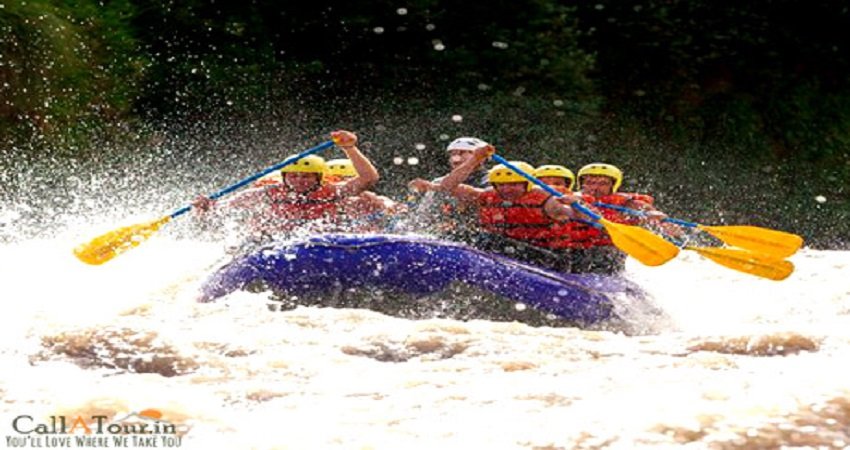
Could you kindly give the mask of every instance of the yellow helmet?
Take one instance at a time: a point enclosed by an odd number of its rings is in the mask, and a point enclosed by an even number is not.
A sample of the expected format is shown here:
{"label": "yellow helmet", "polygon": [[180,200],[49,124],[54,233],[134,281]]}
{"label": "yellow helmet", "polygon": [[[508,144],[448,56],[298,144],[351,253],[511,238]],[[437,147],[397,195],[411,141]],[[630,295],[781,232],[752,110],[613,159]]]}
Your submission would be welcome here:
{"label": "yellow helmet", "polygon": [[[526,182],[529,190],[531,190],[531,183],[526,178],[503,165],[499,164],[488,171],[487,176],[487,182],[491,184],[507,183]],[[534,167],[525,162],[519,161],[511,161],[510,163],[526,173],[530,174],[534,171]]]}
{"label": "yellow helmet", "polygon": [[321,179],[326,170],[326,163],[323,157],[312,155],[308,155],[291,164],[286,166],[281,169],[281,173],[315,173],[319,175]]}
{"label": "yellow helmet", "polygon": [[340,178],[350,178],[359,176],[350,159],[334,159],[326,162],[326,170],[325,175]]}
{"label": "yellow helmet", "polygon": [[578,180],[581,185],[581,178],[586,175],[605,176],[612,178],[615,181],[611,192],[617,192],[623,181],[623,174],[621,170],[615,166],[609,164],[599,163],[591,163],[581,168],[578,173]]}
{"label": "yellow helmet", "polygon": [[538,178],[545,177],[554,177],[565,178],[569,180],[568,187],[571,191],[575,184],[575,176],[572,171],[565,167],[560,165],[545,165],[538,167],[534,170],[533,175]]}

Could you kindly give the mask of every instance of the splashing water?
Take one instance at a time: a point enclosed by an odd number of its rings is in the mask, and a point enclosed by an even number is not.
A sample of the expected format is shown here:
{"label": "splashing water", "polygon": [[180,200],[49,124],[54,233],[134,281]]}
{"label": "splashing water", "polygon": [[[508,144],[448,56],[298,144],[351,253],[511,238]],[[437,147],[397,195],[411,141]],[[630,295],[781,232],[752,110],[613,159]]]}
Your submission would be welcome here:
{"label": "splashing water", "polygon": [[[167,231],[103,266],[84,266],[71,255],[71,248],[110,225],[126,224],[140,208],[95,210],[86,224],[63,218],[64,228],[0,243],[0,271],[3,275],[0,358],[5,369],[0,377],[0,423],[6,435],[15,435],[10,425],[15,417],[26,414],[42,421],[52,415],[109,415],[155,411],[164,419],[186,426],[181,448],[562,448],[663,448],[690,444],[698,448],[774,448],[785,446],[840,448],[850,445],[850,381],[838,364],[850,355],[850,287],[841,280],[850,267],[849,252],[805,250],[792,258],[798,269],[786,282],[772,282],[729,271],[687,252],[660,268],[647,268],[630,259],[627,270],[669,317],[669,324],[650,335],[628,336],[614,332],[542,327],[484,320],[410,320],[363,310],[305,307],[283,312],[269,312],[267,293],[239,292],[211,305],[194,303],[197,287],[222,257],[221,245]],[[162,213],[175,198],[192,198],[191,186],[146,206]],[[77,198],[77,204],[100,204],[101,197]],[[10,209],[0,215],[12,223],[19,217]]]}
{"label": "splashing water", "polygon": [[[850,265],[847,253],[806,251],[793,259],[800,268],[790,280],[778,284],[723,271],[689,254],[659,269],[629,264],[629,273],[647,288],[673,319],[674,327],[649,336],[629,337],[615,333],[487,321],[409,320],[366,311],[312,307],[273,313],[266,308],[267,294],[237,293],[216,304],[194,304],[193,292],[218,254],[218,245],[160,237],[102,267],[83,266],[69,254],[73,241],[61,238],[4,245],[0,265],[6,278],[2,316],[4,373],[0,381],[4,417],[132,411],[155,407],[166,416],[191,425],[182,446],[201,449],[215,440],[258,448],[281,446],[335,448],[372,447],[485,445],[500,448],[599,446],[605,443],[636,447],[691,443],[760,448],[784,445],[832,445],[847,438],[850,382],[834,365],[850,350],[847,317],[850,292],[832,281]],[[263,431],[271,427],[286,429],[281,435]]]}

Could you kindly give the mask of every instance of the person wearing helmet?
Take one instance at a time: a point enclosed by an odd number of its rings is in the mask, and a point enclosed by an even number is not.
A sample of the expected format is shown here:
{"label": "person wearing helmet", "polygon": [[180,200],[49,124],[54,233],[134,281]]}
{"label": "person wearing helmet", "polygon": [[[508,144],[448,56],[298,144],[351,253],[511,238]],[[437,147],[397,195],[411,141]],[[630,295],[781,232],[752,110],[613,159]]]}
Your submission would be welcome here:
{"label": "person wearing helmet", "polygon": [[[439,183],[445,176],[441,176],[430,181],[420,178],[414,179],[408,183],[408,187],[413,193],[408,199],[408,203],[412,205],[410,214],[405,222],[408,226],[421,232],[437,234],[450,239],[466,240],[468,232],[472,227],[469,214],[464,211],[464,206],[458,204],[457,200],[439,189]],[[446,150],[450,169],[455,169],[471,158],[475,149],[488,145],[485,141],[474,137],[459,137],[448,144]],[[478,166],[464,182],[477,187],[487,188],[486,172]]]}
{"label": "person wearing helmet", "polygon": [[[472,157],[474,150],[481,147],[488,146],[487,142],[475,137],[459,137],[448,144],[446,148],[450,169],[453,170]],[[438,186],[443,177],[439,177],[430,181],[421,178],[417,178],[408,183],[410,189],[416,192],[421,193],[438,190]],[[486,174],[483,169],[479,168],[470,175],[471,184],[480,187],[486,187]]]}
{"label": "person wearing helmet", "polygon": [[278,190],[293,194],[300,194],[304,195],[321,191],[324,183],[324,178],[327,168],[325,159],[316,155],[307,155],[281,169],[282,183]]}
{"label": "person wearing helmet", "polygon": [[193,203],[194,208],[200,216],[213,209],[220,210],[234,208],[250,210],[252,218],[249,222],[254,239],[259,236],[263,241],[305,226],[315,231],[326,231],[334,229],[340,203],[343,199],[361,194],[378,180],[379,176],[376,169],[357,147],[357,135],[348,131],[341,130],[331,133],[333,140],[343,151],[351,162],[357,174],[355,177],[336,183],[323,183],[327,167],[326,160],[316,155],[308,155],[281,169],[282,182],[275,184],[248,189],[217,203],[204,196],[197,197]]}
{"label": "person wearing helmet", "polygon": [[[585,203],[595,206],[601,215],[610,221],[631,225],[649,224],[655,226],[666,216],[653,206],[654,200],[650,195],[619,192],[623,182],[623,173],[617,166],[598,162],[585,165],[579,170],[577,178],[580,196]],[[572,266],[586,272],[616,273],[624,270],[626,256],[616,248],[607,232],[586,222],[576,221],[569,230],[575,242],[575,249],[572,253]],[[606,208],[602,205],[610,205],[629,208],[643,212],[645,216],[628,215],[611,208]],[[679,234],[679,230],[664,226],[666,233]]]}
{"label": "person wearing helmet", "polygon": [[[475,149],[472,157],[455,169],[441,181],[440,188],[456,197],[462,204],[471,205],[477,210],[478,228],[481,233],[473,244],[485,250],[498,252],[555,268],[557,256],[555,250],[565,246],[564,241],[570,237],[563,229],[576,214],[569,205],[579,199],[570,194],[557,197],[532,185],[524,176],[503,165],[498,165],[489,170],[487,178],[490,185],[486,190],[460,183],[495,151],[492,145]],[[527,173],[532,173],[535,169],[526,162],[514,161],[512,165]]]}
{"label": "person wearing helmet", "polygon": [[[662,213],[653,207],[654,199],[650,195],[633,193],[624,193],[619,191],[623,181],[623,172],[616,166],[604,163],[593,163],[583,166],[578,173],[578,183],[582,197],[588,204],[605,204],[621,206],[645,212],[650,219],[657,219],[667,217]],[[634,217],[628,218],[609,208],[607,214],[613,221],[625,223],[639,223],[639,219]]]}
{"label": "person wearing helmet", "polygon": [[572,171],[565,167],[560,165],[545,165],[537,167],[532,174],[541,181],[546,184],[562,193],[571,193],[575,183],[575,176]]}
{"label": "person wearing helmet", "polygon": [[616,194],[623,182],[623,172],[617,167],[610,164],[597,162],[585,165],[578,171],[579,182],[584,194],[594,197],[601,197]]}
{"label": "person wearing helmet", "polygon": [[449,154],[449,161],[451,169],[453,170],[457,168],[472,157],[475,150],[481,147],[489,145],[488,143],[478,138],[472,137],[460,137],[448,144],[446,149]]}
{"label": "person wearing helmet", "polygon": [[333,183],[347,180],[355,177],[358,175],[356,170],[350,159],[340,158],[342,159],[334,159],[326,162],[326,171],[324,175],[324,181],[328,183]]}
{"label": "person wearing helmet", "polygon": [[[582,262],[587,259],[583,254],[589,231],[594,234],[596,230],[586,218],[579,218],[557,228],[562,234],[559,239],[553,240],[549,247],[557,253],[553,256],[557,262],[549,265],[562,271],[579,273],[592,272],[613,272],[617,270],[595,270]],[[561,165],[543,165],[534,170],[533,175],[541,181],[562,194],[571,194],[575,184],[575,176],[572,171]]]}

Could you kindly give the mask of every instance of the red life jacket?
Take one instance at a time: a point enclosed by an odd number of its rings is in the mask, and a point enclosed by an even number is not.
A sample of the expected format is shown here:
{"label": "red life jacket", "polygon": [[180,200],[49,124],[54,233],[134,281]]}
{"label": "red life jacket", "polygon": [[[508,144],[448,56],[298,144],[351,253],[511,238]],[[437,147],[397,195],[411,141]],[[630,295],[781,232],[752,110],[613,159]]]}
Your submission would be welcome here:
{"label": "red life jacket", "polygon": [[274,231],[289,231],[307,224],[315,225],[320,228],[327,228],[327,224],[335,224],[339,205],[341,199],[333,188],[329,185],[323,185],[307,194],[298,194],[294,192],[284,183],[269,186],[264,192],[268,201]]}
{"label": "red life jacket", "polygon": [[613,195],[619,195],[627,197],[630,200],[642,202],[650,205],[654,205],[654,197],[648,194],[632,193],[621,193]]}
{"label": "red life jacket", "polygon": [[[575,228],[573,231],[576,240],[582,248],[586,248],[598,246],[612,246],[613,244],[608,234],[604,229],[596,227],[592,225],[583,223],[576,223]],[[653,197],[644,194],[628,193],[615,193],[596,198],[588,195],[581,195],[585,203],[591,205],[596,202],[619,206],[625,206],[632,200],[644,202],[651,205],[654,201]],[[601,207],[596,208],[604,218],[612,222],[630,225],[637,225],[640,221],[639,216],[620,212],[609,208]]]}
{"label": "red life jacket", "polygon": [[[582,196],[588,204],[601,203],[618,206],[627,207],[630,202],[637,201],[651,205],[654,203],[654,198],[646,194],[628,193],[616,193],[596,198],[584,195]],[[638,215],[621,212],[601,206],[597,208],[605,218],[613,222],[628,224],[632,225],[640,223],[640,216]]]}
{"label": "red life jacket", "polygon": [[[592,245],[592,240],[599,237],[599,230],[592,225],[583,221],[573,220],[561,225],[559,232],[565,236],[558,240],[559,248],[586,248]],[[559,192],[565,194],[575,194],[569,188],[562,186],[549,186]]]}
{"label": "red life jacket", "polygon": [[490,233],[497,234],[529,243],[536,246],[547,248],[566,248],[571,247],[571,238],[567,228],[569,222],[563,223],[553,221],[545,212],[543,206],[551,195],[541,190],[531,190],[515,201],[507,201],[501,198],[495,190],[488,190],[478,198],[478,215],[481,228]]}

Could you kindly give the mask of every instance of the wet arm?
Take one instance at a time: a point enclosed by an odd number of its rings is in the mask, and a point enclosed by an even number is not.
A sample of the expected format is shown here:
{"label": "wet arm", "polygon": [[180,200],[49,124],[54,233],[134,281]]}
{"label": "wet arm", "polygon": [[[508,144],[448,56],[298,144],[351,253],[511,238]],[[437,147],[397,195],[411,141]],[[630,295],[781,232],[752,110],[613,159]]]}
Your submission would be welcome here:
{"label": "wet arm", "polygon": [[[343,197],[357,195],[365,191],[375,184],[379,179],[379,174],[377,170],[371,162],[356,146],[356,137],[352,140],[343,140],[339,145],[351,161],[354,168],[358,175],[350,180],[335,185],[338,194]],[[353,132],[348,134],[353,136]]]}
{"label": "wet arm", "polygon": [[[467,180],[470,176],[495,150],[492,146],[486,146],[475,150],[474,155],[447,175],[439,182],[437,190],[450,193],[457,196],[456,191],[463,181]],[[469,189],[476,189],[468,186]]]}

